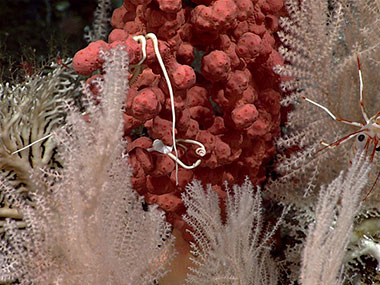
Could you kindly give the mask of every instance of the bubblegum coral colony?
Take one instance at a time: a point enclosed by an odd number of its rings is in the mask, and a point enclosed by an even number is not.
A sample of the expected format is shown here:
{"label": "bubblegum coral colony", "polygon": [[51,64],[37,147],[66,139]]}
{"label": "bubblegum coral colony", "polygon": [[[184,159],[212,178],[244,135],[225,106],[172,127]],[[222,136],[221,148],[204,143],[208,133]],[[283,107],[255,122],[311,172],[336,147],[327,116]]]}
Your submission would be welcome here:
{"label": "bubblegum coral colony", "polygon": [[[191,144],[186,148],[178,148],[178,158],[188,166],[201,159],[200,166],[190,169],[178,168],[178,181],[176,181],[176,162],[166,154],[151,150],[154,139],[159,139],[166,145],[173,146],[172,123],[173,119],[169,92],[151,41],[147,41],[145,67],[135,81],[131,79],[125,114],[125,136],[129,143],[127,149],[133,169],[132,185],[150,203],[157,203],[167,214],[168,220],[186,236],[185,230],[186,226],[181,217],[185,210],[180,195],[184,187],[193,179],[201,180],[205,184],[209,184],[224,198],[225,193],[222,187],[224,182],[241,183],[248,174],[252,182],[257,184],[266,180],[265,165],[275,153],[273,139],[280,134],[280,94],[277,88],[280,78],[272,72],[273,66],[284,63],[277,50],[278,42],[275,37],[279,15],[283,13],[283,0],[194,0],[190,1],[172,0],[125,0],[123,5],[114,11],[111,24],[115,29],[109,34],[108,43],[101,41],[94,42],[76,54],[73,61],[75,72],[84,75],[90,75],[102,66],[99,49],[106,50],[121,44],[128,50],[131,67],[143,59],[142,46],[132,37],[152,33],[157,34],[159,50],[173,86],[176,121],[174,134],[177,138],[194,140],[203,144],[207,154],[200,158],[195,152],[196,146]],[[94,79],[98,80],[101,75],[97,74],[88,79],[90,86]],[[91,88],[95,94],[97,88]]]}

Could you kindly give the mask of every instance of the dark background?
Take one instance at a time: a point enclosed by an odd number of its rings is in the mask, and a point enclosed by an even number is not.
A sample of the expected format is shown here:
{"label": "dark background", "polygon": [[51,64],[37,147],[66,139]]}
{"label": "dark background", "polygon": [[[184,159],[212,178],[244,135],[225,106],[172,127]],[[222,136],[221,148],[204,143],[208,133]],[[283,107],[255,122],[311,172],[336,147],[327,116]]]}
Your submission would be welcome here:
{"label": "dark background", "polygon": [[[83,37],[85,30],[91,27],[94,12],[97,6],[97,0],[0,0],[0,81],[7,81],[17,80],[18,77],[29,68],[33,69],[38,68],[47,62],[59,57],[73,57],[76,51],[86,46],[87,44]],[[113,8],[119,7],[123,2],[119,0],[113,0],[112,3]]]}

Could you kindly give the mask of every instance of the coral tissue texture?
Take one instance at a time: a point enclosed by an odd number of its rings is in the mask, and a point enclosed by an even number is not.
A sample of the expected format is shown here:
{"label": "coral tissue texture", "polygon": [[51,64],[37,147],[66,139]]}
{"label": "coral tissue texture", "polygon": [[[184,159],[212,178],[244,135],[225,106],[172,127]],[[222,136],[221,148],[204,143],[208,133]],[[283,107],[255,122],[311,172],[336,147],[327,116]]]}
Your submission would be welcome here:
{"label": "coral tissue texture", "polygon": [[[108,42],[98,41],[77,52],[73,61],[74,69],[80,74],[89,76],[101,67],[102,60],[99,56],[99,49],[107,49],[122,44],[129,53],[131,67],[139,62],[143,55],[141,46],[132,37],[152,33],[157,35],[161,54],[174,90],[174,102],[176,118],[176,138],[197,140],[205,146],[206,154],[198,167],[190,170],[178,167],[178,185],[176,185],[175,162],[165,154],[148,150],[155,139],[160,139],[165,145],[173,146],[171,102],[166,82],[154,52],[152,41],[148,40],[146,49],[147,55],[139,76],[130,82],[130,89],[124,116],[125,122],[124,126],[125,136],[129,143],[127,148],[133,168],[132,186],[151,204],[156,203],[165,210],[169,221],[183,232],[186,226],[181,217],[185,210],[180,193],[193,178],[211,184],[213,189],[223,198],[225,193],[221,186],[224,181],[242,183],[247,174],[253,183],[258,184],[266,179],[265,165],[275,153],[273,139],[280,134],[280,94],[277,88],[279,77],[272,70],[274,66],[284,64],[277,50],[275,33],[278,29],[278,19],[284,9],[283,0],[226,0],[168,1],[135,0],[126,2],[113,12],[111,23],[114,29],[109,35]],[[178,158],[190,166],[201,157],[195,155],[195,148],[190,143],[187,148],[178,148]],[[89,78],[90,82],[102,76],[98,74]]]}

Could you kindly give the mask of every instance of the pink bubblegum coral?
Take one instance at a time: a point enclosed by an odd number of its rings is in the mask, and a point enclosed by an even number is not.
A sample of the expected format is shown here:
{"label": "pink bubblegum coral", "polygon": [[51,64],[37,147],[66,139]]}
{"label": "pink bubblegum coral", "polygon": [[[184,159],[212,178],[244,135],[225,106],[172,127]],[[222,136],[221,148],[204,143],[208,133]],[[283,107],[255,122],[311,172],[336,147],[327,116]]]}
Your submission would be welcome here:
{"label": "pink bubblegum coral", "polygon": [[202,73],[209,81],[215,82],[225,80],[228,78],[231,68],[230,58],[224,51],[216,50],[211,52],[207,55],[203,57],[202,62]]}
{"label": "pink bubblegum coral", "polygon": [[261,44],[261,40],[260,36],[250,32],[247,32],[242,35],[239,39],[236,50],[238,55],[246,61],[246,63],[250,63],[254,61],[258,55],[259,55],[262,48]]}
{"label": "pink bubblegum coral", "polygon": [[174,161],[166,154],[152,150],[153,141],[157,139],[167,146],[173,146],[172,113],[169,90],[151,40],[147,40],[147,57],[144,63],[146,67],[135,81],[131,83],[124,116],[125,120],[125,137],[130,143],[127,148],[134,171],[132,182],[137,191],[150,203],[156,203],[167,212],[168,219],[183,232],[186,227],[181,218],[184,208],[179,194],[188,182],[195,178],[211,184],[223,198],[222,185],[224,181],[241,183],[247,174],[254,184],[265,181],[265,165],[274,153],[273,140],[280,133],[280,116],[279,101],[281,96],[276,85],[280,78],[273,73],[273,66],[284,63],[276,50],[278,43],[274,34],[278,28],[278,17],[283,11],[283,0],[193,0],[191,5],[187,1],[171,0],[125,0],[123,5],[114,11],[111,22],[114,28],[107,43],[99,41],[78,52],[74,59],[74,68],[79,74],[89,75],[102,66],[97,52],[102,48],[107,49],[119,44],[124,45],[129,52],[131,65],[138,63],[142,58],[141,46],[132,37],[154,32],[158,38],[158,47],[173,87],[176,122],[175,133],[177,138],[195,140],[204,144],[207,153],[202,157],[196,154],[197,145],[178,141],[178,157],[185,165],[192,165],[200,160],[200,165],[192,170],[179,167],[177,179]]}
{"label": "pink bubblegum coral", "polygon": [[102,48],[108,48],[108,44],[103,41],[96,41],[98,42],[93,42],[89,44],[89,46],[84,49],[77,52],[74,57],[73,62],[73,67],[77,73],[84,75],[89,75],[101,67],[103,61],[102,61],[99,53]]}
{"label": "pink bubblegum coral", "polygon": [[158,115],[161,110],[161,106],[164,102],[165,98],[160,88],[155,87],[151,88],[147,87],[138,91],[132,90],[135,91],[130,93],[127,99],[127,114],[131,115],[136,119],[142,121],[146,121],[153,118]]}
{"label": "pink bubblegum coral", "polygon": [[256,108],[253,104],[245,104],[234,109],[231,114],[232,119],[238,129],[243,129],[249,127],[255,121],[258,116],[258,112]]}

